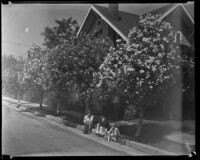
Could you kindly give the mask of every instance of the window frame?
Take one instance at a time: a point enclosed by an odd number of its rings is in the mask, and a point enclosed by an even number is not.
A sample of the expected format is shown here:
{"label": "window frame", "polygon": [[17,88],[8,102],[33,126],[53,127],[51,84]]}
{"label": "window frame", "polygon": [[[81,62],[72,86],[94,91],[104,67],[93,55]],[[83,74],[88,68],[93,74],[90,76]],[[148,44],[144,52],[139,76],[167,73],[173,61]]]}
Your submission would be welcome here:
{"label": "window frame", "polygon": [[[177,31],[175,34],[175,42],[177,43],[181,43],[182,41],[182,32],[181,31]],[[180,41],[177,41],[177,37],[179,33],[180,37]]]}

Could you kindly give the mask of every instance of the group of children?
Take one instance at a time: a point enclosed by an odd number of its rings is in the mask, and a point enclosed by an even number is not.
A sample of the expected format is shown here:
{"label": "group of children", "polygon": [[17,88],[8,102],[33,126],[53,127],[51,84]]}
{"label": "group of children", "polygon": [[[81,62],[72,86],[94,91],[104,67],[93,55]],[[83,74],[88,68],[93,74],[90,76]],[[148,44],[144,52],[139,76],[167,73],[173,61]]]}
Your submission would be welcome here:
{"label": "group of children", "polygon": [[116,141],[114,142],[118,141],[119,135],[120,137],[120,132],[118,128],[117,127],[116,123],[108,123],[105,118],[106,117],[101,117],[101,121],[98,123],[97,123],[96,127],[92,129],[93,117],[89,111],[88,113],[84,118],[83,123],[84,121],[84,133],[89,133],[91,132],[99,136],[105,137],[105,140],[109,142],[112,141]]}

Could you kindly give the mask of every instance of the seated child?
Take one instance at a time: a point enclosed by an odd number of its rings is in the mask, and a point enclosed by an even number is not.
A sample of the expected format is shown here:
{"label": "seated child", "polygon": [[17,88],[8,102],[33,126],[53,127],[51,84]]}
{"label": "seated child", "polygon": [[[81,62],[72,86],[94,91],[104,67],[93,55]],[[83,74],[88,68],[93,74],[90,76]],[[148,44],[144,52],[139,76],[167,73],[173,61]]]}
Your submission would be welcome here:
{"label": "seated child", "polygon": [[100,122],[96,125],[96,129],[95,132],[96,134],[101,136],[105,136],[105,135],[107,132],[108,128],[108,124],[105,118],[106,117],[102,117]]}
{"label": "seated child", "polygon": [[111,127],[109,131],[108,131],[106,136],[105,137],[105,138],[108,142],[113,141],[115,141],[115,143],[118,139],[120,135],[120,132],[115,123],[111,124]]}

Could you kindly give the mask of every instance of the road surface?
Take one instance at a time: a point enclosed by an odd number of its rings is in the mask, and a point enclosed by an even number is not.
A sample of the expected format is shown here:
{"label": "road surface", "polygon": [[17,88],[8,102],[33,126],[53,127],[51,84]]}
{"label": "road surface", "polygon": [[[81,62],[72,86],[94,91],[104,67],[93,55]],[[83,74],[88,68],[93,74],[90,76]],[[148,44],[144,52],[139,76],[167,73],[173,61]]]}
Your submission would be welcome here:
{"label": "road surface", "polygon": [[64,129],[43,119],[35,117],[31,117],[13,109],[11,109],[4,103],[2,103],[2,154],[5,155],[17,156],[20,155],[76,155],[127,155],[129,153],[114,149],[81,136],[73,133],[73,132],[67,129]]}

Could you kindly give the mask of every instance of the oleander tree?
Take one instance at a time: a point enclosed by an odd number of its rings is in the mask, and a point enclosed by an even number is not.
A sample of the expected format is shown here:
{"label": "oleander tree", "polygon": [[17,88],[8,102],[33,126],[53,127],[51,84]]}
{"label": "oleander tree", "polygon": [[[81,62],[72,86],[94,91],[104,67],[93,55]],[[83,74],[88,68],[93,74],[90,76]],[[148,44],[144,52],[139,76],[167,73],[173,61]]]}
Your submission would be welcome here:
{"label": "oleander tree", "polygon": [[100,37],[96,37],[93,35],[82,33],[77,37],[74,37],[71,41],[57,46],[49,51],[46,56],[48,77],[50,90],[52,91],[57,99],[57,104],[58,112],[59,114],[60,103],[59,105],[60,100],[59,100],[65,92],[69,92],[74,87],[79,96],[79,99],[83,101],[86,106],[86,110],[88,110],[90,97],[93,91],[94,86],[92,82],[93,82],[93,72],[98,71],[100,64],[103,62],[104,58],[108,52],[110,46],[110,42],[108,38]]}
{"label": "oleander tree", "polygon": [[[60,92],[55,90],[59,90],[59,88],[55,89],[57,85],[54,85],[57,83],[54,81],[48,81],[53,79],[56,80],[55,76],[52,74],[55,72],[56,68],[52,68],[55,67],[60,67],[56,70],[59,70],[59,72],[62,67],[58,66],[61,65],[65,64],[65,59],[67,55],[60,54],[65,52],[60,49],[67,49],[63,46],[69,46],[72,44],[77,32],[79,28],[78,22],[74,19],[71,17],[67,19],[56,19],[55,21],[56,25],[52,27],[47,26],[41,34],[42,35],[44,39],[44,43],[43,44],[46,54],[44,58],[44,62],[43,71],[45,74],[45,80],[47,77],[47,82],[51,82],[47,85],[46,86],[46,91],[47,89],[49,94],[51,92],[58,98],[57,94],[55,94]],[[53,62],[52,58],[55,58],[55,62]],[[57,84],[60,84],[60,80],[58,80]],[[58,106],[57,111],[59,114],[59,108]],[[62,57],[56,57],[58,56],[64,56]],[[61,101],[60,97],[58,101]],[[60,105],[60,102],[56,102],[59,103],[59,107]]]}
{"label": "oleander tree", "polygon": [[160,92],[165,91],[165,89],[173,85],[180,83],[181,76],[182,70],[182,66],[186,64],[191,64],[187,67],[193,68],[194,64],[192,59],[188,57],[182,57],[181,54],[179,44],[176,43],[174,39],[175,35],[173,28],[170,23],[163,21],[159,21],[159,15],[154,15],[148,14],[148,15],[140,17],[138,26],[131,29],[128,36],[129,41],[125,44],[118,42],[117,48],[111,48],[103,63],[100,66],[100,71],[95,74],[94,79],[94,83],[96,83],[96,86],[102,89],[103,95],[109,96],[115,94],[124,95],[129,98],[129,103],[133,112],[137,112],[139,114],[139,118],[137,130],[134,136],[139,136],[141,132],[143,120],[143,117],[145,110],[143,102],[145,97],[151,94],[154,89],[161,91]]}
{"label": "oleander tree", "polygon": [[42,108],[44,96],[48,89],[48,81],[46,73],[46,64],[45,57],[46,51],[41,47],[37,45],[33,44],[34,45],[30,48],[29,49],[27,53],[27,59],[25,64],[24,65],[24,70],[23,68],[24,76],[23,78],[27,85],[28,84],[29,84],[29,88],[31,87],[35,87],[39,90],[40,98],[40,107]]}

